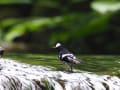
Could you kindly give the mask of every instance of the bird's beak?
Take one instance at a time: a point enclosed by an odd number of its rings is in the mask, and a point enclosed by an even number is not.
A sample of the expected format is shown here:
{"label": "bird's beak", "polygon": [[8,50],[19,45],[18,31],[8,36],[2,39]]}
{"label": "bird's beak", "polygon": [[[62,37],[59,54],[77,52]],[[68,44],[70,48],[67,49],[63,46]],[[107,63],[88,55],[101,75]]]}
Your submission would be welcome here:
{"label": "bird's beak", "polygon": [[56,46],[52,47],[54,49],[57,47],[54,47]]}

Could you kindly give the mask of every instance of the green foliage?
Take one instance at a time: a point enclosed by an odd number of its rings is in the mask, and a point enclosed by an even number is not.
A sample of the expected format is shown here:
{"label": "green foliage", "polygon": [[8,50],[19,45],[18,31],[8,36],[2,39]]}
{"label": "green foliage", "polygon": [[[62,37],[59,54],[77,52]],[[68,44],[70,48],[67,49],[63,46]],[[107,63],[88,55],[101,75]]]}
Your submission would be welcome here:
{"label": "green foliage", "polygon": [[[0,22],[0,39],[3,40],[10,42],[14,41],[14,39],[23,35],[29,32],[34,32],[46,30],[52,30],[52,33],[50,33],[49,44],[53,44],[57,41],[60,41],[65,42],[71,40],[69,39],[74,39],[81,38],[94,34],[108,30],[108,23],[110,19],[112,16],[111,15],[118,11],[120,8],[120,2],[117,0],[113,1],[113,0],[106,1],[102,0],[98,0],[88,1],[89,5],[85,3],[85,7],[86,5],[88,7],[90,4],[93,10],[89,10],[85,13],[79,10],[75,10],[72,6],[78,5],[82,3],[87,2],[86,0],[69,0],[65,1],[65,3],[60,0],[51,0],[53,1],[47,0],[34,0],[36,1],[28,0],[1,0],[0,3],[10,3],[12,4],[22,2],[23,4],[26,2],[28,2],[31,7],[28,8],[31,8],[30,15],[29,14],[27,18],[11,18],[5,19]],[[100,13],[96,13],[95,11],[100,12]],[[45,16],[47,13],[48,17]],[[15,13],[19,13],[17,12],[15,11]],[[101,13],[105,13],[103,14],[99,14]],[[8,8],[8,10],[7,13],[9,10]],[[49,14],[50,12],[50,16]],[[52,12],[52,16],[51,14]]]}
{"label": "green foliage", "polygon": [[108,1],[104,1],[98,0],[100,1],[96,1],[92,2],[91,7],[96,11],[103,14],[108,13],[112,13],[117,11],[120,10],[120,1],[115,0],[117,1],[113,0],[109,1],[111,0]]}
{"label": "green foliage", "polygon": [[75,14],[70,14],[57,17],[49,18],[39,18],[29,19],[21,20],[15,19],[17,20],[12,19],[6,20],[1,23],[1,28],[10,27],[11,25],[11,28],[5,32],[4,40],[5,38],[5,40],[10,42],[10,41],[14,40],[14,38],[18,37],[28,32],[31,32],[43,30],[46,28],[52,27],[53,28],[58,27],[56,26],[62,27],[62,30],[58,30],[54,32],[53,33],[51,39],[51,44],[52,44],[59,40],[61,41],[65,41],[70,39],[71,38],[85,37],[86,36],[90,34],[92,34],[98,32],[104,31],[107,25],[110,15],[100,15],[92,13],[88,14],[74,13]]}
{"label": "green foliage", "polygon": [[61,19],[58,17],[54,17],[56,18],[41,18],[27,19],[23,20],[25,19],[21,20],[23,19],[20,20],[16,19],[17,20],[13,19],[6,20],[2,22],[1,23],[1,28],[3,28],[3,29],[7,27],[12,27],[10,29],[5,32],[4,39],[9,42],[13,41],[15,38],[20,36],[28,32],[31,32],[43,30],[47,27],[51,27],[55,25],[59,22],[60,22]]}
{"label": "green foliage", "polygon": [[1,29],[2,28],[6,28],[10,26],[12,26],[21,21],[20,19],[4,19],[0,24]]}
{"label": "green foliage", "polygon": [[32,0],[0,0],[0,4],[7,4],[20,3],[31,3]]}
{"label": "green foliage", "polygon": [[15,38],[19,36],[24,34],[26,30],[25,27],[25,25],[20,26],[22,25],[20,24],[16,25],[16,26],[11,29],[13,30],[8,31],[5,36],[5,40],[7,41],[11,41]]}
{"label": "green foliage", "polygon": [[54,33],[52,37],[52,43],[54,43],[59,40],[61,41],[65,41],[70,39],[71,38],[77,38],[84,37],[88,35],[100,32],[105,31],[106,27],[107,27],[108,21],[110,17],[110,15],[100,15],[92,13],[85,15],[87,14],[80,14],[76,13],[78,14],[67,15],[63,16],[62,22],[60,23],[64,30],[60,30]]}

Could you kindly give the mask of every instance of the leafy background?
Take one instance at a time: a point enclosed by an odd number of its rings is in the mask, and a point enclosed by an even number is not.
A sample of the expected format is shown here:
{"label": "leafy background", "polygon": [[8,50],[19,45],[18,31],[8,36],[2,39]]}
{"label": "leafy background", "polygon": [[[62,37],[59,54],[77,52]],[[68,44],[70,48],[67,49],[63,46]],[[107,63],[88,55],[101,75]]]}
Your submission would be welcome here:
{"label": "leafy background", "polygon": [[120,36],[120,25],[119,21],[120,11],[120,1],[118,0],[64,0],[0,0],[0,20],[1,18],[0,25],[0,45],[4,47],[9,51],[25,52],[44,53],[54,53],[54,52],[51,48],[56,42],[60,42],[62,43],[74,52],[78,53],[93,54],[120,54],[120,40],[119,42]]}

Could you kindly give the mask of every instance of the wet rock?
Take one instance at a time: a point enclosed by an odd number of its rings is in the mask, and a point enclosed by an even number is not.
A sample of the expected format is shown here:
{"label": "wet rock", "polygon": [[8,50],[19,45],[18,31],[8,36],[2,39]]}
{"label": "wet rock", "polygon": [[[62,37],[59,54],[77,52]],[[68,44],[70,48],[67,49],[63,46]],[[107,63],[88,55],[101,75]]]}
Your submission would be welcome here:
{"label": "wet rock", "polygon": [[54,90],[52,89],[57,90],[120,90],[120,78],[116,77],[117,76],[103,75],[98,75],[96,74],[83,71],[82,71],[79,73],[72,73],[61,71],[52,71],[52,69],[47,67],[31,65],[17,62],[13,60],[5,59],[1,58],[0,63],[1,64],[0,66],[2,67],[0,73],[0,90]]}

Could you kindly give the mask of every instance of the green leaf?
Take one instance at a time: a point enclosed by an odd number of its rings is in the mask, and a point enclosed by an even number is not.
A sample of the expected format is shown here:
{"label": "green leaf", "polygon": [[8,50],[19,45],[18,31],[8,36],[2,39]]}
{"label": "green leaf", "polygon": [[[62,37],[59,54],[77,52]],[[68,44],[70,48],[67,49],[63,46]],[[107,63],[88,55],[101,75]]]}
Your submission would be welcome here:
{"label": "green leaf", "polygon": [[30,20],[26,22],[26,26],[28,27],[29,31],[34,31],[39,29],[39,30],[43,28],[52,23],[50,19],[48,18],[38,18],[36,19]]}
{"label": "green leaf", "polygon": [[24,34],[26,30],[26,28],[23,24],[19,24],[17,25],[8,31],[5,36],[5,40],[9,42],[10,42],[15,38],[20,36]]}
{"label": "green leaf", "polygon": [[[18,23],[20,24],[15,24],[13,27],[9,29],[7,33],[6,32],[4,39],[5,37],[5,40],[10,42],[14,40],[15,38],[20,36],[26,33],[27,32],[32,32],[40,30],[38,31],[43,30],[44,30],[44,28],[48,27],[53,26],[60,22],[62,20],[58,17],[54,17],[56,18],[41,18],[27,19],[25,21]],[[4,23],[6,24],[1,26],[6,26],[4,25],[8,26],[14,23],[15,23],[13,19],[13,21],[12,23],[10,19],[10,22],[8,19],[7,23]]]}
{"label": "green leaf", "polygon": [[32,0],[0,0],[0,4],[7,4],[20,3],[26,3],[27,4],[32,2]]}
{"label": "green leaf", "polygon": [[13,25],[21,21],[19,20],[21,19],[7,19],[3,20],[0,24],[0,27],[3,28],[5,28]]}
{"label": "green leaf", "polygon": [[110,12],[115,12],[119,10],[120,10],[120,1],[94,1],[93,3],[92,1],[91,7],[96,11],[103,14]]}
{"label": "green leaf", "polygon": [[81,14],[81,15],[79,14],[67,16],[67,20],[65,16],[64,15],[63,20],[64,20],[66,21],[62,22],[63,30],[58,30],[58,31],[53,33],[50,44],[52,44],[58,41],[60,41],[64,42],[70,39],[70,38],[74,39],[72,38],[76,39],[77,38],[82,38],[88,35],[93,34],[100,32],[102,32],[106,30],[108,21],[110,16],[111,15],[99,15],[91,13],[92,14]]}

